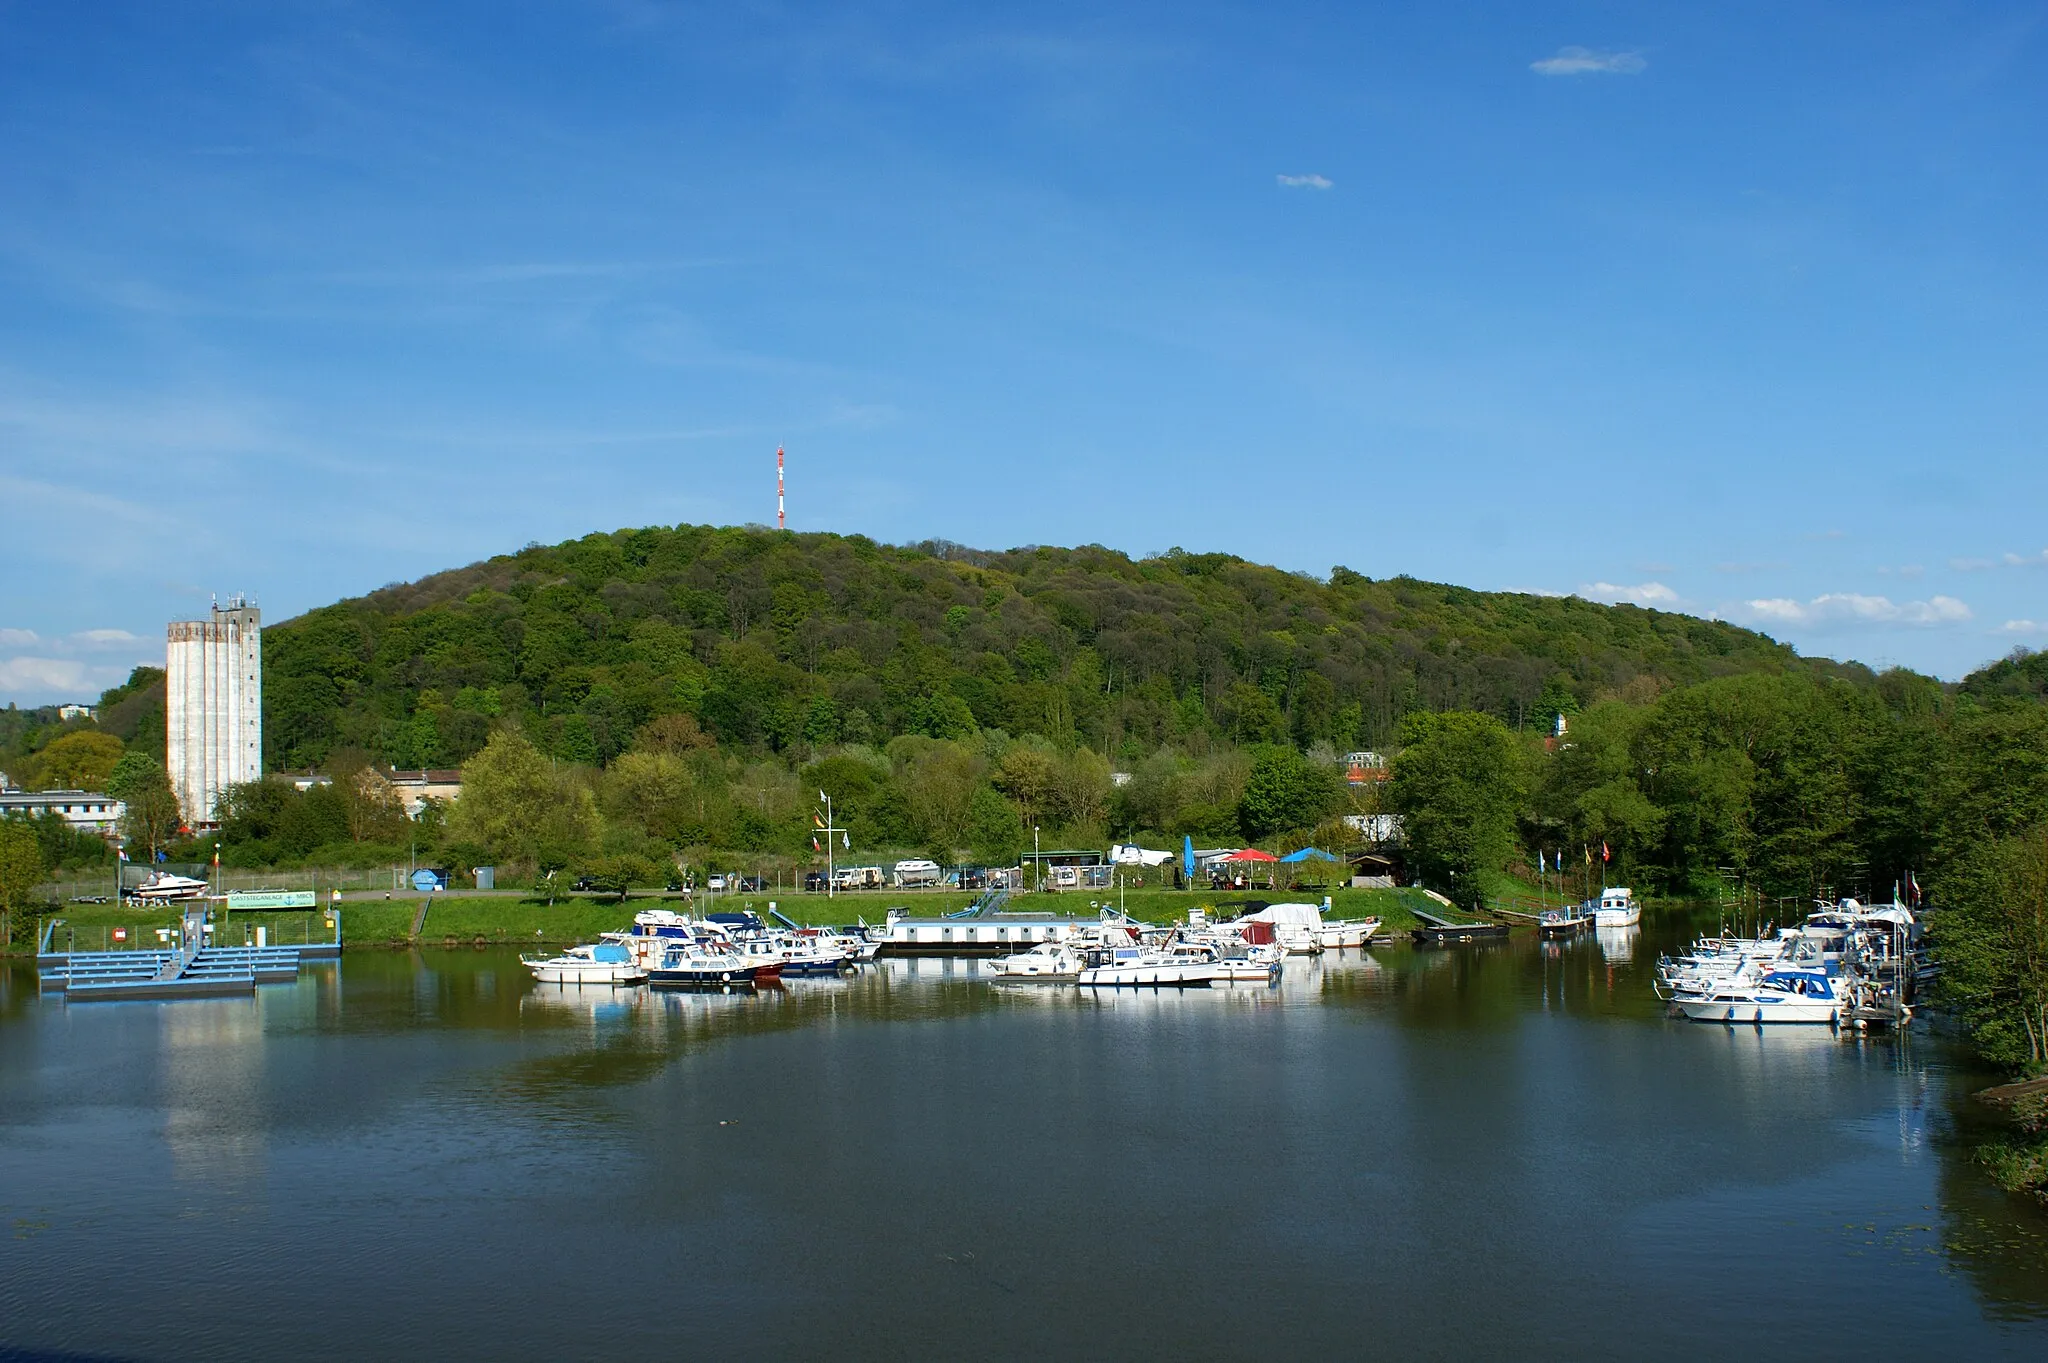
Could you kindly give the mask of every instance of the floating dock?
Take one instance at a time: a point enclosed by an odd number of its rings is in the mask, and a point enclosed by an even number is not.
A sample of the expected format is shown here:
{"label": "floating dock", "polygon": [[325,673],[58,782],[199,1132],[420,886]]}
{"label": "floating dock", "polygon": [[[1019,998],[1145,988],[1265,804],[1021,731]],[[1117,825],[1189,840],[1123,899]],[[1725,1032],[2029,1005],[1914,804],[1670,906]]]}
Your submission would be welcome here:
{"label": "floating dock", "polygon": [[1420,910],[1410,910],[1425,926],[1411,930],[1411,938],[1417,946],[1436,946],[1475,941],[1503,939],[1509,936],[1509,926],[1501,923],[1462,923]]}
{"label": "floating dock", "polygon": [[229,997],[252,994],[259,984],[295,982],[305,960],[338,958],[342,946],[338,914],[333,942],[229,947],[205,945],[205,915],[203,910],[190,910],[179,927],[179,945],[164,948],[81,952],[54,949],[55,919],[46,925],[37,960],[40,989],[45,993],[61,993],[68,1001],[156,1000]]}

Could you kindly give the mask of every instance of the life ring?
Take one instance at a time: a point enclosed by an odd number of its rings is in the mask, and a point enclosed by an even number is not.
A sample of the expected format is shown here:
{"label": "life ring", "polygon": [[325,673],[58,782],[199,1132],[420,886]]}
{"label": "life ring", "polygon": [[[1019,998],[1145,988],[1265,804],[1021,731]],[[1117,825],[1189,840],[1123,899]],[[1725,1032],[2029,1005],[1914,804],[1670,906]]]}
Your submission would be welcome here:
{"label": "life ring", "polygon": [[720,975],[721,982],[730,982],[732,978],[730,971],[724,972]]}

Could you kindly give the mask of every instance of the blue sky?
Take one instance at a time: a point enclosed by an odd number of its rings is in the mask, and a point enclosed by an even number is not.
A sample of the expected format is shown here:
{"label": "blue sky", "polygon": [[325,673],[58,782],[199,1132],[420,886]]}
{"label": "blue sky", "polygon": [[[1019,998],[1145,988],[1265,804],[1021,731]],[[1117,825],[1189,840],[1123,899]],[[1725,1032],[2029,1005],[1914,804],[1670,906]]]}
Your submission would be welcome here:
{"label": "blue sky", "polygon": [[909,539],[1223,549],[1280,565],[1632,600],[1752,623],[1808,651],[1956,676],[2018,644],[2048,646],[2048,264],[2048,4],[1922,4],[923,5],[194,3],[0,4],[0,701],[82,698],[162,652],[162,623],[241,590],[273,618],[533,542],[656,522],[773,521],[773,450],[788,446],[791,526]]}

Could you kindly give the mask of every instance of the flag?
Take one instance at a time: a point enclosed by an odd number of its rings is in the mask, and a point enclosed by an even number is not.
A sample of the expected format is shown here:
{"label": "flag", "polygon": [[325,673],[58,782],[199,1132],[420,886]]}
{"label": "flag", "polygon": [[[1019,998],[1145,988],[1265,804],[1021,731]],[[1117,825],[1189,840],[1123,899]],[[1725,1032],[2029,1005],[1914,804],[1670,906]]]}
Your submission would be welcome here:
{"label": "flag", "polygon": [[1605,841],[1603,841],[1602,850],[1602,861],[1605,863],[1611,860],[1611,856],[1608,845]]}
{"label": "flag", "polygon": [[811,844],[814,852],[818,852],[822,850],[818,840],[815,836],[811,840]]}
{"label": "flag", "polygon": [[819,799],[821,803],[829,803],[829,798],[824,791],[820,790],[819,795]]}
{"label": "flag", "polygon": [[1591,863],[1590,850],[1589,846],[1582,846],[1585,863],[1589,867]]}
{"label": "flag", "polygon": [[850,850],[850,835],[843,832],[842,834],[843,844],[843,849]]}
{"label": "flag", "polygon": [[822,829],[826,828],[825,820],[818,814],[815,811],[813,815],[814,820],[814,824],[817,828]]}
{"label": "flag", "polygon": [[1539,848],[1539,875],[1545,874],[1546,868],[1544,858],[1544,853]]}

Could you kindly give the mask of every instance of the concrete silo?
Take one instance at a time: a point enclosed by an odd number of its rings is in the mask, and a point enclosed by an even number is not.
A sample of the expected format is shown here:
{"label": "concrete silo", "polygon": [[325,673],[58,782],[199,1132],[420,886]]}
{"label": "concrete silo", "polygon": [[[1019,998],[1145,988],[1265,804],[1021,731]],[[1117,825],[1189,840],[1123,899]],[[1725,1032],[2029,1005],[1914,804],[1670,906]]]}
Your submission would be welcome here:
{"label": "concrete silo", "polygon": [[167,754],[169,775],[187,824],[213,823],[216,802],[229,786],[262,778],[260,612],[237,595],[224,606],[215,603],[209,619],[169,624],[167,638]]}

